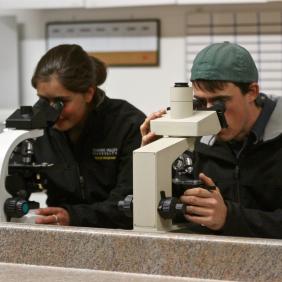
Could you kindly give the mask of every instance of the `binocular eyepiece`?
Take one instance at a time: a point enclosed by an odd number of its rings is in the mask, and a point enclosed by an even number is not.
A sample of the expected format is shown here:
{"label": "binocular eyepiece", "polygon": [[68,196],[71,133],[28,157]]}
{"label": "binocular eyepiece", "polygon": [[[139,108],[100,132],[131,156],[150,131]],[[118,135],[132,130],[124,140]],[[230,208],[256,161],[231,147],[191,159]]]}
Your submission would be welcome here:
{"label": "binocular eyepiece", "polygon": [[35,129],[42,129],[54,125],[59,117],[64,105],[62,101],[57,101],[51,105],[47,100],[41,98],[32,106],[22,106],[6,119],[6,125],[5,123],[6,128],[24,129],[28,130]]}

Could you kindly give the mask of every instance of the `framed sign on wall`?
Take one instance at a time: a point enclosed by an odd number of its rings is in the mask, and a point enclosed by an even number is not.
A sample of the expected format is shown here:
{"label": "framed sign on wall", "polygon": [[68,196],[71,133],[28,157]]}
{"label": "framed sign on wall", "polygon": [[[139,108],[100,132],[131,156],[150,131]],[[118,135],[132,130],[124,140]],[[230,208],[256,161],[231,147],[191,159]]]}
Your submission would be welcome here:
{"label": "framed sign on wall", "polygon": [[152,19],[148,20],[127,20],[105,21],[71,22],[53,22],[47,23],[46,32],[47,50],[60,44],[78,44],[91,55],[95,56],[103,61],[109,66],[155,66],[159,65],[159,57],[160,21],[157,19]]}

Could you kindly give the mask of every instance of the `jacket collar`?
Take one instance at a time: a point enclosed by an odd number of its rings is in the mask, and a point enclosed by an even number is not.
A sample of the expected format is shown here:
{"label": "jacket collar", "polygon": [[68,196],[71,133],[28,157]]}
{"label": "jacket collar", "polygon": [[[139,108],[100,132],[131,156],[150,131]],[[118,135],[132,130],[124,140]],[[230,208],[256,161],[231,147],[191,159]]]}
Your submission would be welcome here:
{"label": "jacket collar", "polygon": [[268,96],[269,98],[275,102],[276,102],[276,105],[271,116],[267,125],[266,126],[263,137],[263,141],[268,141],[273,139],[281,135],[282,131],[282,120],[281,122],[282,114],[281,116],[282,110],[282,98],[277,96]]}

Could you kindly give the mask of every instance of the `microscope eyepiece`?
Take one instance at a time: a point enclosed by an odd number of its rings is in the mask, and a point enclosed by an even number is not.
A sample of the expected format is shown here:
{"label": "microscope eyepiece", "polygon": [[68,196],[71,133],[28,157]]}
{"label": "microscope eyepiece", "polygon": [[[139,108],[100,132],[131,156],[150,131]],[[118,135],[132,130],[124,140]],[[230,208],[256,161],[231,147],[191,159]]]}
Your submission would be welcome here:
{"label": "microscope eyepiece", "polygon": [[61,100],[55,101],[54,105],[50,105],[48,101],[43,98],[39,98],[39,100],[35,103],[33,107],[29,106],[23,106],[16,110],[6,121],[6,128],[25,129],[41,129],[50,126],[54,125],[59,117],[64,105]]}

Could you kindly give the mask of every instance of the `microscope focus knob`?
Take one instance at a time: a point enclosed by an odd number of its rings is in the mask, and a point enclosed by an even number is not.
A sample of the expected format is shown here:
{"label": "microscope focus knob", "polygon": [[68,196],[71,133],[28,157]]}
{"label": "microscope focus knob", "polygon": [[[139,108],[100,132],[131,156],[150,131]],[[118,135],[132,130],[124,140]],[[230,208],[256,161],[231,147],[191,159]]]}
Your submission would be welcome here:
{"label": "microscope focus knob", "polygon": [[23,216],[29,212],[29,205],[27,201],[23,199],[17,198],[8,198],[5,202],[4,207],[5,213],[8,219],[13,218],[19,218]]}
{"label": "microscope focus knob", "polygon": [[183,215],[185,212],[185,205],[179,202],[179,199],[175,197],[166,197],[164,191],[161,191],[161,199],[158,206],[158,211],[160,216],[165,219],[172,219],[176,216],[179,215]]}

